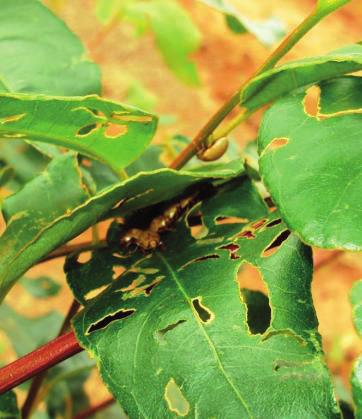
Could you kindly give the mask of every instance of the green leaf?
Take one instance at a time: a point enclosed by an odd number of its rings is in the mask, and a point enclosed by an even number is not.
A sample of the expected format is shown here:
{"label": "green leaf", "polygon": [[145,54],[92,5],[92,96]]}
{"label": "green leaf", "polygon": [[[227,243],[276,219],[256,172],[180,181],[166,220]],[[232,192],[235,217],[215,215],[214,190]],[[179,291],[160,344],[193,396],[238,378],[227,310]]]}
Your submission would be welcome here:
{"label": "green leaf", "polygon": [[10,391],[1,395],[0,396],[0,418],[5,419],[21,419],[20,411],[19,410],[17,405],[17,401],[15,393],[12,391]]}
{"label": "green leaf", "polygon": [[205,4],[219,11],[225,15],[225,19],[227,24],[232,31],[236,33],[241,34],[248,32],[255,36],[261,43],[269,47],[270,47],[279,41],[286,33],[284,25],[279,19],[273,18],[260,22],[255,21],[241,14],[238,9],[226,0],[200,0]]}
{"label": "green leaf", "polygon": [[24,316],[18,313],[12,308],[5,303],[2,303],[0,307],[0,316],[1,320],[0,324],[0,328],[6,335],[10,341],[18,357],[24,356],[43,344],[54,338],[62,323],[62,316],[57,311],[51,311],[41,316],[30,318]]}
{"label": "green leaf", "polygon": [[0,246],[1,250],[0,259],[0,295],[2,299],[13,283],[20,276],[38,260],[47,254],[57,245],[63,243],[61,231],[57,233],[51,230],[60,218],[70,218],[72,211],[86,200],[88,196],[82,185],[75,156],[65,155],[51,161],[48,170],[25,185],[23,189],[5,200],[3,206],[3,215],[8,226],[0,239]]}
{"label": "green leaf", "polygon": [[12,0],[2,2],[0,20],[0,53],[1,57],[0,68],[0,89],[11,92],[29,92],[57,95],[84,95],[100,92],[100,75],[98,66],[87,59],[85,51],[79,39],[68,29],[64,23],[43,5],[39,0]]}
{"label": "green leaf", "polygon": [[144,151],[154,134],[157,122],[156,118],[140,110],[115,103],[96,96],[66,98],[12,94],[0,95],[0,133],[3,137],[14,138],[25,137],[29,140],[54,144],[72,149],[99,160],[109,165],[117,173],[134,160]]}
{"label": "green leaf", "polygon": [[[354,366],[351,377],[351,381],[354,404],[355,404],[355,415],[356,419],[362,418],[362,355],[357,360]],[[353,311],[352,315],[355,327],[359,335],[362,337],[362,280],[358,280],[353,286],[350,295],[350,299],[352,306]]]}
{"label": "green leaf", "polygon": [[331,13],[350,2],[352,0],[317,0],[316,14],[320,15],[325,16]]}
{"label": "green leaf", "polygon": [[174,0],[154,0],[146,2],[135,1],[131,3],[125,13],[129,15],[136,12],[143,14],[147,18],[154,34],[156,43],[166,63],[175,74],[184,82],[191,85],[199,85],[200,81],[196,66],[190,58],[190,54],[194,53],[199,48],[201,40],[201,36],[199,31],[183,8]]}
{"label": "green leaf", "polygon": [[[362,140],[360,135],[362,120],[362,96],[360,96],[360,108],[356,110],[354,90],[361,92],[362,86],[362,78],[349,78],[346,83],[343,78],[320,84],[321,94],[320,107],[315,115],[307,112],[304,107],[305,93],[297,93],[284,97],[274,104],[265,114],[259,134],[258,143],[260,158],[260,169],[263,180],[288,226],[294,231],[307,243],[318,247],[362,250],[362,223],[360,215],[362,208],[360,193],[362,189],[362,168],[361,164]],[[343,96],[336,96],[335,93],[341,93],[340,82],[344,87]],[[334,104],[330,105],[336,113],[329,113],[327,103]],[[348,105],[349,94],[353,98],[350,109]]]}
{"label": "green leaf", "polygon": [[0,139],[0,160],[3,165],[11,168],[14,172],[14,179],[10,186],[12,190],[17,190],[27,182],[36,176],[44,170],[49,162],[49,158],[40,153],[33,147],[20,140],[6,140]]}
{"label": "green leaf", "polygon": [[[310,290],[312,263],[310,250],[293,236],[286,239],[285,226],[274,212],[270,214],[249,180],[242,178],[226,184],[217,194],[198,206],[208,233],[199,238],[192,237],[189,228],[181,221],[175,226],[174,231],[164,235],[164,248],[149,254],[134,254],[132,264],[128,266],[123,250],[114,248],[109,250],[127,270],[119,276],[115,275],[108,289],[89,301],[84,310],[76,318],[74,324],[78,339],[97,361],[103,379],[130,417],[219,417],[221,410],[226,418],[254,417],[293,418],[319,417],[338,418],[339,414],[329,376],[321,356],[322,352]],[[272,319],[267,331],[261,335],[252,333],[248,326],[246,309],[236,279],[238,267],[247,260],[259,269],[269,290]],[[266,251],[282,233],[286,240],[272,256]],[[92,282],[92,274],[87,276],[87,281]]]}
{"label": "green leaf", "polygon": [[296,61],[292,61],[265,72],[251,81],[242,92],[240,104],[250,110],[255,110],[295,89],[324,80],[330,79],[336,77],[349,73],[358,71],[362,69],[362,45],[356,44],[338,50],[324,56],[308,58]]}
{"label": "green leaf", "polygon": [[46,276],[40,276],[40,277],[33,279],[23,277],[19,282],[33,297],[38,298],[45,298],[55,296],[60,292],[61,286],[51,278]]}
{"label": "green leaf", "polygon": [[214,179],[226,179],[239,175],[243,170],[243,164],[240,160],[223,165],[210,165],[208,170],[179,171],[163,169],[148,173],[140,173],[134,177],[118,183],[98,192],[95,196],[91,197],[84,191],[79,174],[79,168],[74,157],[62,156],[51,162],[47,171],[30,182],[20,191],[5,200],[3,207],[3,213],[8,226],[0,239],[0,297],[3,298],[7,291],[19,277],[38,261],[58,246],[75,237],[92,225],[110,210],[118,203],[122,202],[119,214],[124,215],[130,212],[159,202],[164,199],[171,199],[181,193],[188,187],[197,183]]}

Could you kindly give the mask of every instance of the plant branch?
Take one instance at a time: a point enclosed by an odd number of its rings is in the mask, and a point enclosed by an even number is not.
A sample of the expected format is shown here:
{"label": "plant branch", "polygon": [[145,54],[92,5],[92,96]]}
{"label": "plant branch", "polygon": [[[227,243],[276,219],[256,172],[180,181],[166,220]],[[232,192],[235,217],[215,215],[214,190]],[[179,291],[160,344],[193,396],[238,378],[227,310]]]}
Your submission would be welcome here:
{"label": "plant branch", "polygon": [[38,374],[67,359],[83,350],[80,346],[72,330],[58,337],[30,353],[20,358],[6,366],[0,369],[0,395],[8,391]]}
{"label": "plant branch", "polygon": [[73,418],[76,419],[85,419],[106,408],[113,404],[116,401],[112,398],[110,398],[94,406],[92,406],[86,410],[83,411],[78,414]]}
{"label": "plant branch", "polygon": [[107,243],[106,240],[100,240],[96,243],[90,241],[77,244],[70,245],[66,245],[62,246],[55,250],[45,257],[38,262],[38,264],[54,259],[69,255],[69,254],[77,252],[84,252],[97,249],[101,249],[107,247]]}
{"label": "plant branch", "polygon": [[[31,414],[37,404],[38,400],[38,394],[47,373],[47,371],[43,371],[43,372],[37,375],[32,382],[22,409],[22,419],[27,419]],[[64,319],[61,327],[57,336],[59,337],[63,334],[69,329],[71,320],[77,312],[80,306],[80,304],[74,299]]]}
{"label": "plant branch", "polygon": [[251,114],[245,109],[230,122],[225,130],[223,130],[215,136],[212,136],[213,133],[223,121],[238,104],[242,102],[242,96],[243,92],[250,82],[252,80],[264,72],[273,68],[282,57],[286,55],[299,40],[323,18],[314,9],[282,42],[277,48],[258,69],[252,77],[246,80],[238,91],[215,113],[198,133],[191,142],[174,160],[169,167],[175,169],[180,169],[196,154],[198,150],[206,145],[209,141],[211,142],[228,134]]}

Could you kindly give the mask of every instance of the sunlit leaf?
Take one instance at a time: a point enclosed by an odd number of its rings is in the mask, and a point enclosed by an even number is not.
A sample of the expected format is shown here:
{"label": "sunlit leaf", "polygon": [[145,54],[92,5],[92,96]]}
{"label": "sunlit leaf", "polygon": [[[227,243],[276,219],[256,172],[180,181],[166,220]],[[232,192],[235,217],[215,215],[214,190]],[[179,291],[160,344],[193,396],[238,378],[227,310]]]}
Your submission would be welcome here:
{"label": "sunlit leaf", "polygon": [[29,140],[54,144],[72,149],[99,160],[109,165],[117,172],[137,158],[145,149],[153,137],[156,127],[157,121],[155,117],[135,108],[124,106],[95,96],[66,98],[29,95],[7,94],[9,95],[0,95],[0,135],[6,138],[14,138],[25,137]]}
{"label": "sunlit leaf", "polygon": [[[287,417],[294,418],[317,417],[339,418],[339,411],[335,401],[329,375],[321,357],[322,350],[310,290],[312,263],[310,250],[294,236],[287,237],[286,228],[276,212],[270,213],[249,180],[242,178],[227,184],[216,194],[198,206],[207,234],[193,238],[189,228],[181,221],[168,233],[164,233],[162,249],[148,254],[136,253],[131,256],[133,263],[128,265],[123,249],[114,247],[109,250],[115,259],[114,266],[108,266],[108,276],[115,269],[109,287],[96,297],[90,300],[73,323],[80,342],[96,359],[103,379],[130,417],[144,416],[170,418],[177,416],[196,417],[220,417],[221,412],[227,418],[254,417]],[[236,280],[237,269],[246,260],[259,269],[267,286],[272,314],[269,326],[263,334],[252,333],[247,321],[247,311]],[[81,275],[78,279],[92,283],[93,275],[100,274],[94,264],[95,272]],[[124,266],[125,272],[118,274],[116,268]]]}
{"label": "sunlit leaf", "polygon": [[241,105],[250,110],[255,110],[289,92],[304,86],[320,81],[334,78],[344,74],[358,71],[362,69],[362,45],[356,44],[351,46],[342,48],[324,56],[307,58],[301,60],[289,62],[273,69],[263,73],[251,81],[242,92],[241,97]]}
{"label": "sunlit leaf", "polygon": [[85,50],[80,41],[66,26],[66,25],[39,1],[35,0],[13,0],[9,1],[2,1],[0,17],[0,89],[11,92],[30,92],[57,95],[83,95],[100,92],[100,76],[98,66],[87,59]]}
{"label": "sunlit leaf", "polygon": [[[322,83],[319,104],[315,110],[305,109],[305,93],[297,93],[280,99],[266,112],[259,134],[258,143],[260,158],[260,167],[262,178],[288,226],[306,242],[319,247],[362,250],[362,223],[360,215],[362,210],[361,192],[362,188],[362,168],[361,164],[362,146],[362,139],[360,135],[362,120],[362,95],[357,104],[355,91],[362,91],[362,78],[344,78]],[[349,104],[349,96],[353,97]]]}

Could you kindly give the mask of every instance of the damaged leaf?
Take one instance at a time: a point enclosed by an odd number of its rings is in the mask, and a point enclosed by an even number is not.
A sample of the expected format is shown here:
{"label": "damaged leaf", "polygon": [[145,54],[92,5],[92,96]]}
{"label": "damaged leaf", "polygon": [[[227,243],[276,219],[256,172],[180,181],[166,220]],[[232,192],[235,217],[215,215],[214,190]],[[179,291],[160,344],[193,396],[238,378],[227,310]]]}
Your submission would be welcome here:
{"label": "damaged leaf", "polygon": [[[163,248],[152,253],[134,253],[122,274],[113,276],[108,288],[87,303],[84,310],[75,318],[74,325],[79,342],[96,358],[103,379],[130,417],[148,416],[157,417],[219,417],[222,411],[229,418],[252,417],[319,417],[338,418],[340,414],[334,397],[329,375],[324,363],[310,288],[312,273],[311,250],[292,235],[280,244],[278,252],[263,258],[262,253],[286,227],[282,222],[268,229],[267,224],[281,217],[276,213],[270,213],[248,178],[239,178],[221,187],[215,194],[197,206],[208,232],[199,239],[193,237],[186,223],[182,220],[163,236]],[[271,312],[271,324],[263,334],[252,334],[248,327],[246,305],[243,301],[237,281],[237,270],[245,260],[259,269],[269,290]],[[253,231],[255,238],[249,239],[239,235],[243,227]],[[125,249],[111,248],[112,255],[121,259],[125,257]],[[238,223],[217,223],[219,217],[237,217]],[[133,312],[126,317],[115,318],[115,313]],[[159,278],[159,282],[147,293],[147,288]],[[230,245],[239,257],[231,258]],[[100,321],[103,328],[94,328]],[[90,273],[86,280],[93,281]]]}
{"label": "damaged leaf", "polygon": [[34,264],[57,247],[77,236],[104,216],[117,204],[122,203],[116,210],[117,214],[124,215],[131,211],[157,203],[164,199],[170,199],[183,192],[186,188],[201,182],[206,182],[216,179],[227,179],[239,175],[243,170],[243,164],[240,160],[223,165],[210,165],[208,170],[179,171],[164,169],[143,173],[99,191],[95,195],[90,197],[84,188],[75,156],[64,155],[53,160],[46,171],[31,181],[21,190],[4,201],[3,212],[7,227],[0,239],[1,252],[0,257],[0,300],[6,293],[16,280]]}
{"label": "damaged leaf", "polygon": [[338,50],[322,56],[312,57],[296,61],[292,61],[265,72],[252,80],[241,93],[240,104],[244,107],[251,111],[258,109],[268,103],[273,101],[286,94],[301,87],[324,80],[326,80],[346,74],[358,71],[362,69],[362,44],[355,44]]}
{"label": "damaged leaf", "polygon": [[[262,178],[287,225],[307,243],[318,247],[362,250],[362,223],[360,215],[362,208],[360,193],[362,189],[362,168],[361,164],[362,146],[361,130],[362,116],[362,98],[360,94],[357,108],[355,91],[362,92],[362,78],[354,77],[346,79],[336,79],[320,84],[320,99],[316,114],[310,114],[305,104],[305,93],[297,93],[284,97],[274,104],[265,114],[259,134],[258,143],[260,158],[260,169]],[[277,139],[286,139],[281,146],[275,147]],[[342,82],[344,94],[338,87]],[[347,106],[349,101],[351,95],[351,107]]]}
{"label": "damaged leaf", "polygon": [[75,150],[85,155],[99,160],[110,166],[116,173],[136,159],[146,148],[155,133],[157,121],[155,117],[140,110],[103,99],[97,96],[79,97],[52,97],[32,95],[10,94],[2,94],[0,98],[0,135],[5,139],[23,136],[28,140],[53,144]]}

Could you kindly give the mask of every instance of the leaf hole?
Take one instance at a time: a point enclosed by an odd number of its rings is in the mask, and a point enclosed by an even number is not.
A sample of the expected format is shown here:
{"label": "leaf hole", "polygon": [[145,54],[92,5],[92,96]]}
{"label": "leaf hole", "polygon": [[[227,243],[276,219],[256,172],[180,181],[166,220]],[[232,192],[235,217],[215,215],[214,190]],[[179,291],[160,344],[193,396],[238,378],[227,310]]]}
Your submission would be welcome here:
{"label": "leaf hole", "polygon": [[249,222],[249,219],[240,217],[233,217],[223,216],[219,216],[215,219],[215,223],[216,225],[233,224],[245,224]]}
{"label": "leaf hole", "polygon": [[86,251],[84,252],[80,252],[77,257],[77,262],[80,264],[85,264],[89,262],[91,260],[92,256],[92,252],[90,251]]}
{"label": "leaf hole", "polygon": [[282,137],[280,138],[275,138],[268,144],[267,149],[269,151],[274,151],[282,148],[288,144],[289,140],[288,138]]}
{"label": "leaf hole", "polygon": [[174,329],[178,326],[186,322],[186,320],[182,319],[176,322],[171,324],[164,328],[159,330],[157,333],[163,337],[165,334]]}
{"label": "leaf hole", "polygon": [[320,104],[321,90],[319,86],[318,85],[314,85],[307,89],[303,102],[304,110],[305,113],[310,116],[314,118],[318,118],[320,110]]}
{"label": "leaf hole", "polygon": [[197,297],[192,300],[192,304],[196,313],[198,317],[203,323],[207,323],[211,322],[214,318],[214,313],[211,312],[206,306],[201,303],[202,298],[201,297]]}
{"label": "leaf hole", "polygon": [[94,298],[100,294],[107,288],[108,288],[108,284],[104,285],[95,289],[88,291],[84,297],[85,300],[88,301]]}
{"label": "leaf hole", "polygon": [[255,230],[253,231],[257,231],[259,230],[266,224],[267,220],[268,219],[262,219],[260,220],[259,220],[251,224],[251,227]]}
{"label": "leaf hole", "polygon": [[122,309],[120,310],[107,316],[95,323],[90,326],[85,334],[89,334],[98,330],[103,329],[104,329],[109,326],[112,322],[125,319],[134,314],[137,311],[134,309]]}
{"label": "leaf hole", "polygon": [[282,244],[287,240],[291,233],[290,230],[284,230],[264,249],[261,255],[263,257],[269,257],[278,251]]}
{"label": "leaf hole", "polygon": [[99,123],[94,123],[86,125],[79,129],[76,135],[78,137],[82,137],[82,138],[86,137],[90,135],[96,131],[99,130],[102,125]]}
{"label": "leaf hole", "polygon": [[220,256],[216,254],[209,254],[211,255],[202,256],[191,260],[184,264],[179,270],[185,269],[188,266],[192,264],[198,262],[202,262],[211,259],[218,259]]}
{"label": "leaf hole", "polygon": [[120,125],[112,123],[107,123],[107,125],[104,132],[105,137],[109,138],[110,139],[116,139],[124,135],[128,132],[128,127],[125,125]]}
{"label": "leaf hole", "polygon": [[147,123],[152,122],[152,116],[144,115],[135,115],[127,114],[123,112],[113,112],[111,116],[113,119],[125,122],[134,122]]}
{"label": "leaf hole", "polygon": [[271,319],[271,310],[268,290],[260,272],[258,268],[250,264],[244,264],[238,275],[238,280],[240,287],[240,292],[242,300],[246,306],[246,323],[251,334],[262,334],[270,327]]}
{"label": "leaf hole", "polygon": [[185,416],[189,413],[190,407],[189,403],[183,394],[179,386],[178,386],[173,378],[171,378],[165,387],[164,397],[167,403],[168,409],[172,412],[176,413],[176,415],[181,416]]}
{"label": "leaf hole", "polygon": [[282,223],[282,219],[278,218],[279,219],[276,219],[272,221],[267,224],[266,225],[267,228],[271,228],[278,225]]}
{"label": "leaf hole", "polygon": [[240,258],[240,257],[237,253],[240,248],[240,246],[236,244],[232,243],[226,245],[224,245],[218,248],[222,250],[227,250],[229,253],[229,257],[231,260],[235,260]]}

